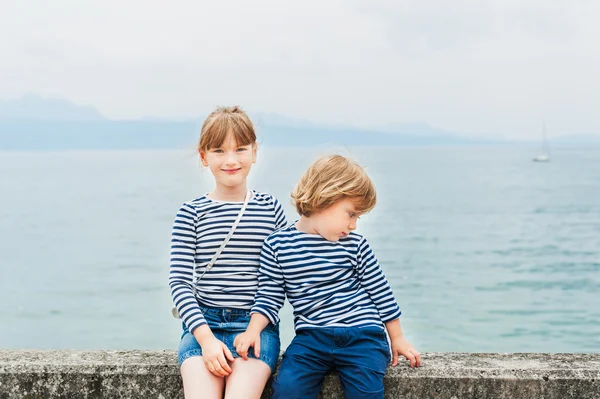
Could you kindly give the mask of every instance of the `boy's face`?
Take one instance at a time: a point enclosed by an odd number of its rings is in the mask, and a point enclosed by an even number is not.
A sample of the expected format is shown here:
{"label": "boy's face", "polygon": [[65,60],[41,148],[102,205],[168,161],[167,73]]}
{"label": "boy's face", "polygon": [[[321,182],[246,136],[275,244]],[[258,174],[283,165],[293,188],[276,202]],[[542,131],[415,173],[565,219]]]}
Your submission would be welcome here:
{"label": "boy's face", "polygon": [[338,202],[326,209],[313,214],[310,218],[315,223],[315,227],[319,235],[330,241],[335,242],[346,236],[357,227],[357,221],[361,213],[357,212],[354,204],[351,199],[348,198],[338,201]]}
{"label": "boy's face", "polygon": [[212,148],[205,151],[201,150],[200,154],[203,165],[209,168],[211,172],[214,176],[217,184],[229,187],[234,187],[246,184],[246,179],[250,171],[252,165],[256,160],[256,154],[257,146],[252,144],[244,146],[238,145],[233,136],[233,134],[229,134],[221,146],[217,148]]}

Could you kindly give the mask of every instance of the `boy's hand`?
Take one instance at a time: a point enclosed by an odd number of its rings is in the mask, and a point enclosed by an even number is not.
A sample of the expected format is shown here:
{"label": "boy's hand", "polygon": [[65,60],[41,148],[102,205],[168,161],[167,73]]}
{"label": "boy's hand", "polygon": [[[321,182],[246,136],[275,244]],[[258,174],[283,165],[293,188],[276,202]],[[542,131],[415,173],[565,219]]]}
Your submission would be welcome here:
{"label": "boy's hand", "polygon": [[259,313],[253,313],[251,319],[244,333],[237,335],[234,341],[234,346],[237,352],[243,359],[248,360],[248,351],[250,347],[254,347],[254,353],[257,358],[260,356],[260,334],[265,327],[269,325],[269,319],[265,316]]}
{"label": "boy's hand", "polygon": [[228,360],[233,362],[234,358],[230,351],[225,344],[213,336],[203,340],[200,344],[202,348],[202,358],[206,368],[214,375],[218,377],[225,377],[231,374],[232,370],[227,361]]}
{"label": "boy's hand", "polygon": [[248,352],[250,347],[254,347],[254,353],[257,358],[260,356],[260,332],[249,331],[247,330],[243,333],[237,335],[234,341],[234,346],[237,352],[243,359],[248,360]]}
{"label": "boy's hand", "polygon": [[396,366],[398,363],[398,359],[399,355],[404,356],[410,363],[410,367],[419,367],[421,364],[421,356],[419,352],[403,337],[398,337],[396,338],[391,338],[391,347],[393,358],[392,366]]}

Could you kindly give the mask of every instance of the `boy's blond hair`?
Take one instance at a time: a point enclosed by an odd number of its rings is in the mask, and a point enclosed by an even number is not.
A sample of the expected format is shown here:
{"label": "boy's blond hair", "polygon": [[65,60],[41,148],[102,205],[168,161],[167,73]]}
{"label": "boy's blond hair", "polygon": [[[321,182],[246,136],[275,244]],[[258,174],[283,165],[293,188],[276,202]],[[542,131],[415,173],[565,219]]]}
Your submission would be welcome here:
{"label": "boy's blond hair", "polygon": [[206,118],[202,126],[200,137],[198,145],[198,150],[203,151],[220,147],[226,139],[228,134],[232,134],[238,146],[244,146],[256,143],[256,136],[253,124],[247,114],[238,106],[230,107],[219,107]]}
{"label": "boy's blond hair", "polygon": [[303,175],[291,194],[292,200],[299,215],[308,217],[333,205],[338,201],[348,198],[352,200],[358,213],[366,213],[373,209],[376,203],[376,193],[375,188],[371,180],[364,170],[358,163],[340,155],[333,155],[320,158],[313,163]]}

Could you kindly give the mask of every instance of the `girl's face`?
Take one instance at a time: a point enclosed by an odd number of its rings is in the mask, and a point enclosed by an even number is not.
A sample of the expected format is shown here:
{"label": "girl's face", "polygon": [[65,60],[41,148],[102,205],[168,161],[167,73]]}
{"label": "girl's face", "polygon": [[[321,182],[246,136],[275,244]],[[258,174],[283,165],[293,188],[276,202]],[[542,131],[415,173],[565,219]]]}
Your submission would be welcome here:
{"label": "girl's face", "polygon": [[356,211],[353,201],[349,197],[337,202],[331,206],[308,217],[313,220],[316,232],[329,241],[334,242],[349,235],[350,232],[356,229],[358,219],[361,214]]}
{"label": "girl's face", "polygon": [[208,149],[207,151],[200,150],[200,155],[202,163],[205,167],[208,167],[215,178],[217,185],[232,188],[246,185],[246,180],[252,165],[256,160],[257,143],[244,146],[239,146],[232,135],[230,133],[220,147]]}

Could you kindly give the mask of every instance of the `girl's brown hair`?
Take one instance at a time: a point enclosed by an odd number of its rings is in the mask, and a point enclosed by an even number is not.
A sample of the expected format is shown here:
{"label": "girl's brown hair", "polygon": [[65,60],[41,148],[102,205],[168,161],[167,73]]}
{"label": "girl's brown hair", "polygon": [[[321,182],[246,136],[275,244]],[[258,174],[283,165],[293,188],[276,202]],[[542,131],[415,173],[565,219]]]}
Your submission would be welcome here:
{"label": "girl's brown hair", "polygon": [[221,146],[230,132],[239,146],[244,146],[256,143],[256,136],[253,124],[247,114],[238,106],[233,106],[229,107],[219,107],[208,116],[203,123],[197,150],[206,151],[213,148],[217,148]]}

